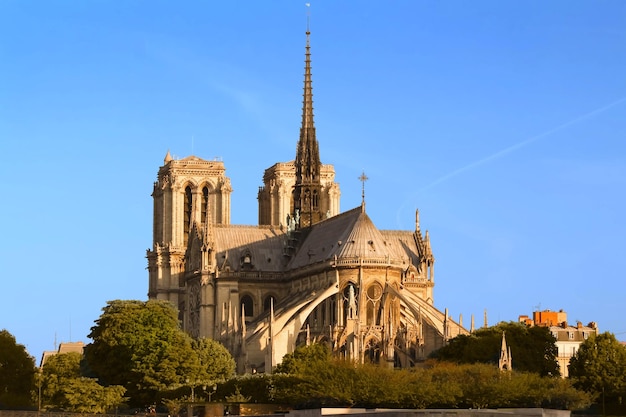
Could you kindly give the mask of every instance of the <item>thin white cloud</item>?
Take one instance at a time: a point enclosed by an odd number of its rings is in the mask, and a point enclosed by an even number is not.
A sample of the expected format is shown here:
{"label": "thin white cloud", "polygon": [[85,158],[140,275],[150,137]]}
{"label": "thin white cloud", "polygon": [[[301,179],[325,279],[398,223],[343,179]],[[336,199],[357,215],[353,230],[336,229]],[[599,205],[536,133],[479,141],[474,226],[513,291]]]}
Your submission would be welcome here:
{"label": "thin white cloud", "polygon": [[498,159],[528,145],[573,125],[597,115],[626,101],[626,96],[620,99],[570,120],[553,128],[515,144],[502,150],[457,169],[439,178],[418,190],[423,191],[429,189],[454,177],[462,173],[494,160]]}

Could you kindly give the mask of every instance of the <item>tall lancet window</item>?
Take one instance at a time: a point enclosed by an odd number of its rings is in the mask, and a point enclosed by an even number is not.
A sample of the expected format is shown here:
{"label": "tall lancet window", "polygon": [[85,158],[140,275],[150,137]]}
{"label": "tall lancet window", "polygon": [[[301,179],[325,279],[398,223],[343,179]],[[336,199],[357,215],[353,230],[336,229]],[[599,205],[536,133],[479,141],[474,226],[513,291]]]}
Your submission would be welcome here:
{"label": "tall lancet window", "polygon": [[188,240],[191,226],[190,221],[191,223],[192,207],[192,194],[191,187],[187,186],[185,189],[184,206],[184,243],[185,247],[188,243]]}
{"label": "tall lancet window", "polygon": [[276,306],[276,301],[275,297],[271,296],[267,296],[264,301],[264,311],[268,311],[270,310],[272,305]]}
{"label": "tall lancet window", "polygon": [[313,193],[312,204],[314,209],[318,209],[319,207],[319,196],[317,190],[314,190]]}
{"label": "tall lancet window", "polygon": [[209,203],[209,192],[208,187],[204,186],[202,190],[202,201],[201,216],[201,220],[202,224],[205,224],[207,220],[208,211]]}
{"label": "tall lancet window", "polygon": [[253,317],[254,313],[253,308],[254,303],[253,302],[252,297],[248,295],[245,295],[241,297],[241,301],[240,302],[245,313],[245,317],[247,318],[249,317]]}

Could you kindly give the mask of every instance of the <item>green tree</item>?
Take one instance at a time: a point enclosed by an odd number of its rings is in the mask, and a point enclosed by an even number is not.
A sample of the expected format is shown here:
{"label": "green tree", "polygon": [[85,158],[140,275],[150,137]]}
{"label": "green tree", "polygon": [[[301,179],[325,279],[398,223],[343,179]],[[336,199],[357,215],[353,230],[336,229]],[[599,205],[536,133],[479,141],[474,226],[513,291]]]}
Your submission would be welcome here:
{"label": "green tree", "polygon": [[[127,394],[130,398],[130,404],[136,406],[157,402],[164,393],[173,392],[180,388],[205,384],[210,377],[224,375],[229,372],[230,360],[213,343],[199,342],[195,344],[200,351],[195,350],[192,338],[180,328],[177,310],[168,301],[152,300],[145,302],[133,300],[117,300],[108,302],[89,335],[93,342],[85,347],[85,354],[88,365],[102,383],[124,385],[127,389]],[[218,358],[208,358],[211,351],[217,354]]]}
{"label": "green tree", "polygon": [[35,388],[35,377],[36,371],[34,358],[28,354],[24,345],[18,344],[14,336],[4,329],[0,331],[0,407],[13,408],[33,406],[32,393]]}
{"label": "green tree", "polygon": [[52,355],[47,359],[42,370],[42,408],[85,413],[104,413],[111,408],[123,404],[125,389],[119,385],[104,387],[98,384],[97,380],[83,376],[81,372],[81,366],[82,354],[75,352]]}
{"label": "green tree", "polygon": [[555,339],[547,327],[535,326],[529,327],[521,323],[509,322],[486,328],[479,329],[470,335],[461,335],[454,338],[445,346],[433,353],[430,357],[440,360],[449,361],[461,364],[483,363],[488,364],[497,364],[499,357],[503,332],[505,332],[507,344],[511,348],[513,363],[513,368],[519,371],[537,373],[543,376],[560,376],[557,359],[557,349],[555,343]]}
{"label": "green tree", "polygon": [[424,367],[407,370],[396,370],[369,364],[357,365],[351,362],[331,360],[326,362],[318,361],[304,368],[296,374],[272,374],[275,401],[280,403],[289,404],[297,408],[332,406],[357,407],[428,408],[470,408],[543,407],[563,409],[577,409],[587,407],[590,403],[589,395],[574,388],[570,381],[549,377],[542,377],[535,373],[514,372],[501,372],[495,365],[479,364],[467,364],[459,365],[449,362],[433,362]]}
{"label": "green tree", "polygon": [[218,385],[217,389],[213,394],[211,398],[217,401],[236,395],[238,391],[244,397],[249,397],[256,402],[261,403],[267,403],[276,402],[274,397],[275,391],[274,380],[274,376],[279,374],[255,373],[257,374],[250,374],[238,375]]}
{"label": "green tree", "polygon": [[219,342],[212,339],[204,338],[193,340],[192,347],[198,355],[200,364],[199,373],[196,379],[206,385],[213,384],[229,379],[234,375],[236,366],[235,362],[229,351]]}
{"label": "green tree", "polygon": [[314,365],[318,363],[328,363],[331,359],[331,355],[329,347],[324,344],[313,344],[306,346],[300,346],[295,349],[293,353],[284,355],[282,362],[276,366],[275,373],[297,374],[303,372],[306,368]]}
{"label": "green tree", "polygon": [[69,352],[71,353],[58,354],[48,357],[43,366],[42,370],[41,393],[41,404],[43,409],[58,409],[63,407],[61,398],[64,394],[63,392],[67,382],[81,377],[80,366],[82,355],[76,352]]}
{"label": "green tree", "polygon": [[569,367],[569,375],[576,386],[592,394],[601,402],[606,401],[620,403],[626,396],[626,347],[620,344],[612,333],[607,332],[597,335],[593,335],[581,344],[577,352],[571,359]]}

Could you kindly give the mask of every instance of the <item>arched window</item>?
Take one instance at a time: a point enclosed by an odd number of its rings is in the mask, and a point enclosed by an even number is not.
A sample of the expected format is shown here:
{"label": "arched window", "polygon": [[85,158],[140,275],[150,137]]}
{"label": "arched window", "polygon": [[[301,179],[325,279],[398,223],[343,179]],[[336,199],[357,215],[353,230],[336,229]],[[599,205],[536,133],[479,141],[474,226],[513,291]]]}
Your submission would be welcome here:
{"label": "arched window", "polygon": [[364,359],[369,362],[374,364],[379,363],[380,359],[381,350],[380,345],[376,340],[372,338],[366,344],[364,355]]}
{"label": "arched window", "polygon": [[275,297],[270,295],[271,296],[267,296],[264,301],[264,311],[269,311],[273,303],[274,307],[276,305],[276,301]]}
{"label": "arched window", "polygon": [[312,204],[314,209],[318,209],[319,205],[319,196],[317,190],[315,190],[313,191]]}
{"label": "arched window", "polygon": [[245,317],[253,317],[254,315],[253,306],[253,302],[252,297],[248,295],[245,295],[241,297],[241,303],[242,307],[245,311]]}
{"label": "arched window", "polygon": [[374,283],[369,286],[366,293],[367,295],[366,320],[366,325],[380,325],[380,303],[382,295],[382,287],[379,283]]}
{"label": "arched window", "polygon": [[184,244],[187,245],[191,226],[190,221],[191,223],[192,207],[192,191],[190,186],[185,187],[184,206]]}
{"label": "arched window", "polygon": [[207,219],[208,212],[209,196],[209,191],[208,187],[204,186],[202,190],[202,199],[201,216],[201,220],[203,224],[206,223]]}
{"label": "arched window", "polygon": [[368,300],[367,304],[366,313],[366,324],[369,325],[373,325],[378,324],[375,322],[375,318],[374,305],[371,301]]}

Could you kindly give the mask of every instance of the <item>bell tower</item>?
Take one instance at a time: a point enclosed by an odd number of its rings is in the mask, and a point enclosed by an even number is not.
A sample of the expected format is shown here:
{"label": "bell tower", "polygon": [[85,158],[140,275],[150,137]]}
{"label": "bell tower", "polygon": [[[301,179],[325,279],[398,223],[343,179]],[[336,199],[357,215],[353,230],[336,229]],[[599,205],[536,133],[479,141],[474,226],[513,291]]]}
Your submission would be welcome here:
{"label": "bell tower", "polygon": [[208,161],[192,156],[181,159],[173,159],[168,151],[153,188],[153,247],[147,251],[149,278],[149,298],[168,300],[178,307],[180,312],[184,310],[184,284],[185,256],[193,227],[208,224],[230,224],[230,200],[232,189],[222,161]]}

